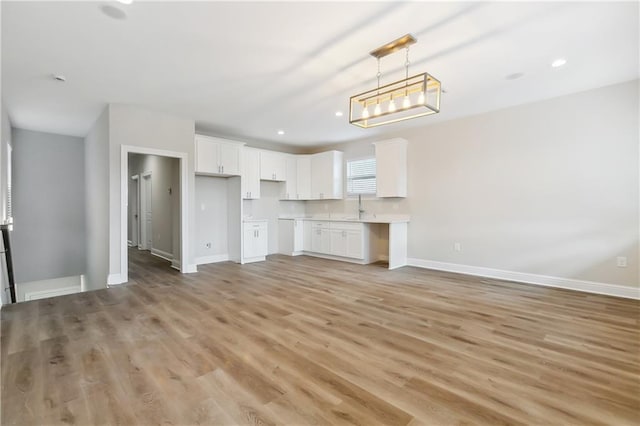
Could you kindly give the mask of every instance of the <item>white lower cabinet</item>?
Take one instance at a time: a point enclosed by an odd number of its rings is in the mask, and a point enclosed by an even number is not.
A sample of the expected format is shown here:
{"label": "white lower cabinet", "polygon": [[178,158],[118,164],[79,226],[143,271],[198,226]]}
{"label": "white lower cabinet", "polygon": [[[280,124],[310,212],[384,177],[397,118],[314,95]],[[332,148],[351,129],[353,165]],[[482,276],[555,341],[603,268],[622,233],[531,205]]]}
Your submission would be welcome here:
{"label": "white lower cabinet", "polygon": [[278,224],[279,240],[279,253],[287,255],[294,256],[301,254],[304,249],[304,221],[300,219],[280,219]]}
{"label": "white lower cabinet", "polygon": [[243,223],[243,259],[242,263],[261,261],[265,260],[268,253],[268,245],[267,222],[266,220],[264,221],[252,221]]}
{"label": "white lower cabinet", "polygon": [[312,227],[311,244],[311,251],[314,252],[324,254],[330,254],[331,249],[330,234],[329,226],[328,222],[321,222],[313,221],[311,227]]}
{"label": "white lower cabinet", "polygon": [[305,221],[311,224],[311,242],[310,247],[304,246],[306,251],[316,253],[349,258],[363,260],[365,252],[365,244],[368,244],[367,234],[365,229],[366,225],[362,223],[342,222]]}

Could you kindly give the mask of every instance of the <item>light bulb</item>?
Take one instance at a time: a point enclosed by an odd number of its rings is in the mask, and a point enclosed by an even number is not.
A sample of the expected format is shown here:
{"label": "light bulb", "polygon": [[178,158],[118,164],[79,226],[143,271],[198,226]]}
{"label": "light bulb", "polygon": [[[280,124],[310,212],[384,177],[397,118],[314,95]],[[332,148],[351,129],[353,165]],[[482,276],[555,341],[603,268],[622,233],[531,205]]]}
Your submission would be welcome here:
{"label": "light bulb", "polygon": [[408,94],[404,97],[403,104],[403,108],[409,108],[411,106],[411,102]]}
{"label": "light bulb", "polygon": [[394,112],[396,111],[396,107],[395,102],[392,98],[389,104],[388,111],[390,112]]}
{"label": "light bulb", "polygon": [[418,100],[418,104],[425,104],[425,97],[424,92],[420,92],[419,98]]}
{"label": "light bulb", "polygon": [[374,115],[376,115],[376,116],[381,114],[381,108],[379,104],[376,104],[375,108],[374,109]]}
{"label": "light bulb", "polygon": [[368,107],[365,107],[362,114],[362,118],[365,119],[369,118],[369,114]]}

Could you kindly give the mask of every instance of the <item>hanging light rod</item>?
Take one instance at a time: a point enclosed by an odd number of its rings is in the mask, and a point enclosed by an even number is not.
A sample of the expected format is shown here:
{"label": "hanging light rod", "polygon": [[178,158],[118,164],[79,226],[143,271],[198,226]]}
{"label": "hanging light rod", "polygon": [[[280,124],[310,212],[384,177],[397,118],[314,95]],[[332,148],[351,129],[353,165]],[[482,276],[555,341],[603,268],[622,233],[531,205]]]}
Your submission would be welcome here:
{"label": "hanging light rod", "polygon": [[378,59],[379,59],[416,43],[417,39],[411,34],[407,34],[382,46],[370,52],[370,55]]}

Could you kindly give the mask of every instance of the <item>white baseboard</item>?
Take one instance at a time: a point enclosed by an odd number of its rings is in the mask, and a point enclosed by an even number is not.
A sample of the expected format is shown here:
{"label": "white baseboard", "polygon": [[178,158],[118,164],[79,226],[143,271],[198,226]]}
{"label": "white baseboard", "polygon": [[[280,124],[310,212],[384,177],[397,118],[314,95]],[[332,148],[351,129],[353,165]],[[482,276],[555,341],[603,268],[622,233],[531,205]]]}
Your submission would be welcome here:
{"label": "white baseboard", "polygon": [[203,256],[195,258],[196,265],[208,264],[213,263],[228,261],[229,259],[229,255],[227,254],[221,254],[219,255]]}
{"label": "white baseboard", "polygon": [[151,254],[166,260],[171,261],[173,260],[173,254],[160,250],[161,249],[152,248],[150,251]]}
{"label": "white baseboard", "polygon": [[471,275],[504,280],[544,286],[560,288],[619,297],[634,299],[640,299],[640,288],[604,283],[541,275],[510,271],[481,267],[413,258],[408,258],[408,265],[417,267]]}
{"label": "white baseboard", "polygon": [[109,274],[107,278],[107,285],[112,285],[123,284],[124,282],[120,273],[115,273],[117,274]]}
{"label": "white baseboard", "polygon": [[81,290],[79,286],[73,286],[69,287],[57,288],[56,289],[37,291],[29,292],[25,292],[24,301],[28,301],[48,298],[52,297],[65,295],[79,293]]}
{"label": "white baseboard", "polygon": [[197,271],[197,265],[195,264],[188,264],[185,268],[184,273],[196,273]]}
{"label": "white baseboard", "polygon": [[173,259],[171,263],[171,267],[179,271],[181,270],[181,261],[178,259]]}
{"label": "white baseboard", "polygon": [[35,300],[70,294],[78,293],[82,291],[83,281],[83,275],[71,276],[26,282],[16,283],[16,296],[17,302]]}

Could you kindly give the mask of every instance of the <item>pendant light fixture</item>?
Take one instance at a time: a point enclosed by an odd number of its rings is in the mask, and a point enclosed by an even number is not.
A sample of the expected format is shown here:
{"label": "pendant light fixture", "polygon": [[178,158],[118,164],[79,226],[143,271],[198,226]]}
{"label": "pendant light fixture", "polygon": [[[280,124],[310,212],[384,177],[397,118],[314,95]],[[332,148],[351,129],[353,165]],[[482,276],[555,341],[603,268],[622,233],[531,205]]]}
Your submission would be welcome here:
{"label": "pendant light fixture", "polygon": [[[370,54],[378,60],[377,88],[350,97],[350,123],[364,128],[373,127],[437,113],[440,111],[441,82],[426,72],[409,77],[409,46],[418,42],[410,33],[374,50]],[[401,49],[405,49],[406,53],[405,68],[405,78],[387,85],[380,86],[380,59]]]}

